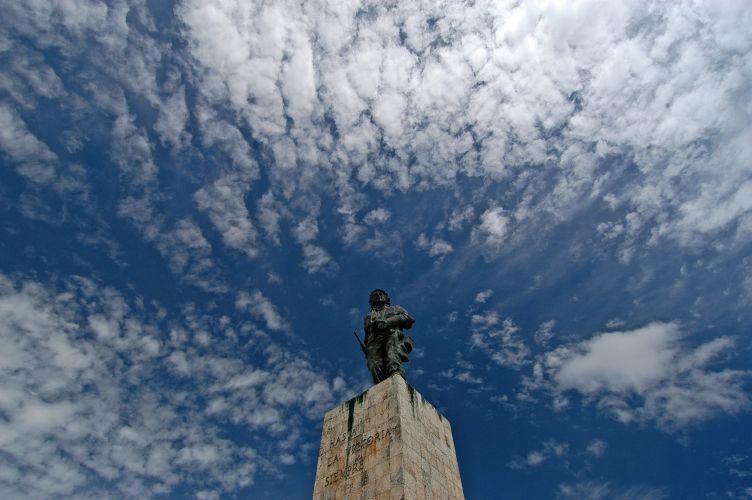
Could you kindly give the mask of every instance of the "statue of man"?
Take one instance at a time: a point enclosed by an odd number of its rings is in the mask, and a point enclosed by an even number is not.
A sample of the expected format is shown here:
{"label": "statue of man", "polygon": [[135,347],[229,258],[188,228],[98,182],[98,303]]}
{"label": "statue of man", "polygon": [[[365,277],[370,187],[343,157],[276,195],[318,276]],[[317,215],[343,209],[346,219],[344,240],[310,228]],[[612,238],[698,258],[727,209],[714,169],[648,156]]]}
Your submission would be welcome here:
{"label": "statue of man", "polygon": [[401,363],[409,361],[408,354],[413,350],[413,339],[403,334],[403,329],[410,329],[415,321],[400,305],[391,305],[389,295],[383,289],[374,289],[369,296],[369,302],[371,309],[364,317],[365,346],[368,368],[372,376],[374,385],[380,382],[397,372],[404,378],[405,373]]}

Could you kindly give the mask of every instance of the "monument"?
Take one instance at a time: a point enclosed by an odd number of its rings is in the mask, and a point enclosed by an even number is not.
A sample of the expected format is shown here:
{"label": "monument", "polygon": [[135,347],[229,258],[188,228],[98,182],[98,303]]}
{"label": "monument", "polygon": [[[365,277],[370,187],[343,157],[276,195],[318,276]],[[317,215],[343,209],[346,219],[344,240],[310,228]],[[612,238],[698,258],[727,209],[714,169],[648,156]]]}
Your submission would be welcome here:
{"label": "monument", "polygon": [[403,329],[410,329],[415,322],[401,306],[391,306],[388,293],[378,288],[369,297],[371,309],[364,319],[365,341],[362,347],[375,385],[356,397],[332,409],[325,414],[313,495],[314,500],[356,499],[361,500],[405,500],[464,499],[450,422],[419,393],[407,383],[402,365],[413,348],[413,339],[403,334]]}
{"label": "monument", "polygon": [[410,329],[415,321],[400,305],[392,306],[388,295],[383,289],[374,289],[369,296],[369,303],[371,309],[364,318],[365,346],[362,346],[374,384],[379,383],[395,373],[405,376],[402,363],[408,361],[408,354],[413,350],[413,339],[403,334],[403,329]]}

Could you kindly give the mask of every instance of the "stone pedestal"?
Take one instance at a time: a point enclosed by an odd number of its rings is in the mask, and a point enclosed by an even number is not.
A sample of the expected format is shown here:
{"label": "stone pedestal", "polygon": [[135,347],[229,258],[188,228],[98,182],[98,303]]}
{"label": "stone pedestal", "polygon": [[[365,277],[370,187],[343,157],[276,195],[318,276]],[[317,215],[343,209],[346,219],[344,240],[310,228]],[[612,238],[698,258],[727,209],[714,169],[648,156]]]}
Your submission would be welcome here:
{"label": "stone pedestal", "polygon": [[313,496],[314,500],[352,499],[365,500],[413,500],[464,499],[451,429],[448,420],[397,374],[325,414]]}

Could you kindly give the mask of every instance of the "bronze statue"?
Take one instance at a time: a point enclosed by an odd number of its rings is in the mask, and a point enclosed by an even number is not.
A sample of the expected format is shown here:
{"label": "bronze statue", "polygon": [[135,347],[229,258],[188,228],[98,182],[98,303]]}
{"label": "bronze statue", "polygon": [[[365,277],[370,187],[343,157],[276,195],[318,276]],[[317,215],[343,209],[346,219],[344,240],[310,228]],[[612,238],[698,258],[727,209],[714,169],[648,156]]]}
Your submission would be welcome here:
{"label": "bronze statue", "polygon": [[389,295],[383,289],[374,289],[369,296],[369,303],[372,309],[364,316],[365,346],[361,345],[367,358],[368,368],[372,376],[374,384],[381,382],[393,374],[398,372],[404,379],[405,375],[402,363],[409,361],[408,355],[413,349],[413,339],[403,333],[403,329],[410,329],[415,321],[400,305],[391,305]]}

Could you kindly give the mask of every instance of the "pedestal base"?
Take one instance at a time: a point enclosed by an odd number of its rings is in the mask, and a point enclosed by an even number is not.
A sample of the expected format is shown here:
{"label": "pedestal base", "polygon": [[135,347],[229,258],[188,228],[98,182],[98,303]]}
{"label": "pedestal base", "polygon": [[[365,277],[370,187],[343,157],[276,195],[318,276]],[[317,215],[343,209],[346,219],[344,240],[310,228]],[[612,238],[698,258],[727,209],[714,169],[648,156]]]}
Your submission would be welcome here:
{"label": "pedestal base", "polygon": [[329,411],[325,416],[313,496],[314,500],[366,499],[405,500],[464,499],[450,424],[446,418],[398,375],[394,375],[349,401]]}

